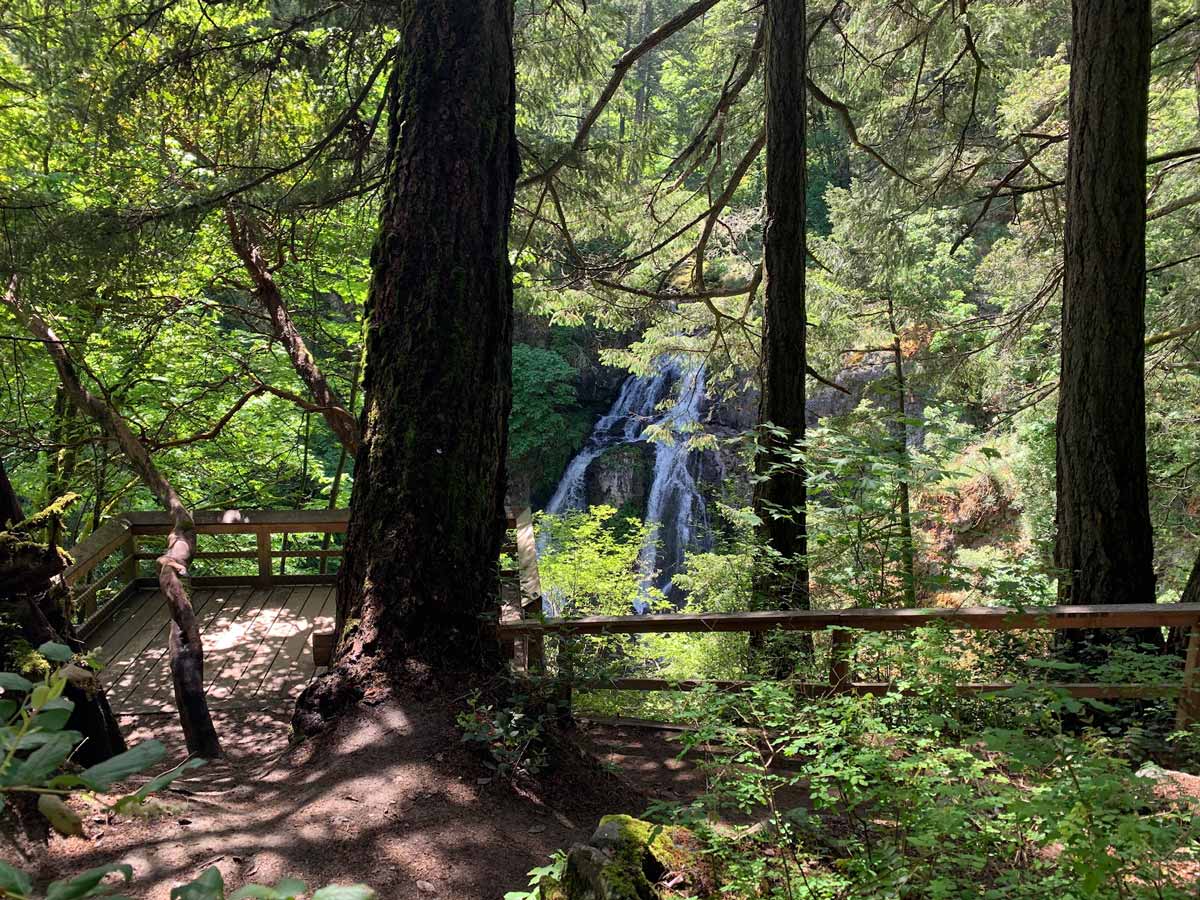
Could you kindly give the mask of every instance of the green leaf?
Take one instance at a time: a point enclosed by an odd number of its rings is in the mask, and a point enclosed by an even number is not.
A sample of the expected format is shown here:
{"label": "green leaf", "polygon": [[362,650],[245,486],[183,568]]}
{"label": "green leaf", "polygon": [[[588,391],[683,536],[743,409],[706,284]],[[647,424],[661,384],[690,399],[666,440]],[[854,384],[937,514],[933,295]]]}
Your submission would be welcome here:
{"label": "green leaf", "polygon": [[33,683],[18,674],[9,672],[0,672],[0,689],[7,691],[30,692],[33,688]]}
{"label": "green leaf", "polygon": [[45,900],[77,900],[91,895],[93,891],[104,879],[109,874],[113,872],[121,873],[126,883],[131,882],[133,873],[132,867],[126,864],[109,864],[88,870],[72,879],[53,882],[48,888]]}
{"label": "green leaf", "polygon": [[87,769],[79,775],[82,781],[94,790],[105,790],[112,784],[129,776],[143,771],[162,759],[166,750],[160,741],[152,740],[140,744],[125,752]]}
{"label": "green leaf", "polygon": [[283,878],[275,887],[275,889],[286,896],[297,896],[306,892],[307,888],[306,884],[298,879],[290,878]]}
{"label": "green leaf", "polygon": [[0,860],[0,891],[22,895],[32,894],[33,887],[31,879],[23,872]]}
{"label": "green leaf", "polygon": [[187,760],[178,766],[165,773],[159,775],[146,784],[132,795],[138,800],[144,800],[149,796],[169,785],[187,771],[207,764],[207,760],[199,758],[193,758]]}
{"label": "green leaf", "polygon": [[39,710],[34,720],[34,724],[37,728],[51,732],[58,731],[66,725],[74,708],[74,703],[64,698],[58,698],[47,701],[43,707]]}
{"label": "green leaf", "polygon": [[71,659],[74,655],[73,651],[68,647],[62,644],[54,642],[46,642],[39,647],[37,652],[47,659],[56,662],[65,662]]}
{"label": "green leaf", "polygon": [[297,879],[285,878],[273,887],[254,884],[245,886],[232,895],[228,900],[249,900],[253,898],[257,900],[293,900],[303,894],[307,889],[305,883]]}
{"label": "green leaf", "polygon": [[38,810],[49,822],[52,827],[61,834],[67,836],[77,836],[83,834],[82,819],[58,795],[50,794],[41,794],[38,798]]}
{"label": "green leaf", "polygon": [[224,884],[220,871],[215,868],[208,868],[198,878],[186,885],[182,885],[171,890],[170,895],[170,900],[224,900]]}
{"label": "green leaf", "polygon": [[[17,750],[30,750],[43,745],[54,737],[55,732],[41,732],[40,731],[24,735],[17,743]],[[75,745],[81,743],[84,737],[80,732],[72,731],[58,732],[70,738]]]}
{"label": "green leaf", "polygon": [[288,895],[281,894],[276,888],[255,884],[251,884],[243,887],[230,896],[229,900],[265,900],[286,900]]}
{"label": "green leaf", "polygon": [[365,885],[357,884],[355,885],[332,885],[321,889],[313,894],[312,900],[374,900],[377,896],[373,890]]}
{"label": "green leaf", "polygon": [[69,756],[75,745],[68,733],[58,733],[32,753],[5,778],[6,784],[28,786],[40,786],[48,776],[55,772]]}

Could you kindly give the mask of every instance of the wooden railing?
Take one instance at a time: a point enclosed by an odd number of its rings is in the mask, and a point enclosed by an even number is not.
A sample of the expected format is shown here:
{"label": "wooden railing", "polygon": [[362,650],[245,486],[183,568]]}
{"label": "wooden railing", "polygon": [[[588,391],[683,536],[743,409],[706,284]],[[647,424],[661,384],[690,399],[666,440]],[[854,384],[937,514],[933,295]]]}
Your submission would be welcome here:
{"label": "wooden railing", "polygon": [[[195,512],[194,519],[198,540],[194,560],[245,560],[257,563],[252,574],[195,576],[190,580],[196,587],[252,584],[261,587],[288,584],[334,583],[336,576],[325,571],[327,560],[340,558],[343,551],[324,542],[321,549],[300,547],[274,549],[273,535],[316,534],[329,535],[346,531],[348,510],[226,510]],[[151,566],[142,566],[157,559],[160,554],[144,550],[141,539],[169,534],[172,520],[165,512],[127,512],[104,523],[100,528],[69,551],[74,561],[62,576],[74,589],[74,603],[82,620],[78,628],[82,638],[94,631],[131,592],[158,585]],[[253,534],[256,538],[254,550],[205,550],[205,536]],[[275,571],[276,560],[286,569],[286,560],[298,558],[321,559],[321,572],[286,574]],[[118,554],[120,558],[100,575],[93,576]],[[101,602],[103,595],[116,590],[105,602]]]}
{"label": "wooden railing", "polygon": [[[496,628],[502,642],[523,642],[540,647],[547,635],[570,641],[573,637],[623,634],[798,631],[815,632],[830,630],[831,649],[829,682],[789,684],[801,696],[816,697],[842,692],[882,694],[895,689],[887,683],[853,681],[850,663],[854,631],[897,632],[937,624],[953,629],[1001,631],[1179,627],[1190,630],[1182,684],[1112,684],[1084,683],[1047,685],[1077,697],[1102,698],[1151,698],[1178,694],[1177,723],[1180,728],[1200,718],[1200,604],[1143,604],[1102,606],[1059,606],[1021,609],[978,607],[919,609],[866,609],[680,614],[543,619],[535,615],[503,620]],[[569,700],[569,687],[592,690],[689,691],[706,684],[721,690],[742,690],[750,681],[676,681],[652,678],[620,677],[587,681],[573,681],[569,670],[557,673]],[[959,694],[979,694],[1009,690],[1014,684],[957,684]]]}

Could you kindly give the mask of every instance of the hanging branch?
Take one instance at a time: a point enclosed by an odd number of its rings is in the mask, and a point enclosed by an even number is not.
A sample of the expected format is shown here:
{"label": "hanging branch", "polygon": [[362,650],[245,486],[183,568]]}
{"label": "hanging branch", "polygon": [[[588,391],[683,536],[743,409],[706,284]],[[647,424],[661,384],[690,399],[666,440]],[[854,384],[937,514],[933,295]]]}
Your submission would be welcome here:
{"label": "hanging branch", "polygon": [[817,101],[837,114],[851,143],[874,159],[889,172],[898,178],[915,187],[920,185],[894,166],[875,149],[860,138],[849,108],[846,104],[828,95],[809,76],[807,80],[807,87]]}
{"label": "hanging branch", "polygon": [[309,390],[316,404],[314,409],[322,414],[331,429],[351,454],[356,453],[361,440],[358,423],[331,387],[294,323],[271,270],[264,257],[260,243],[252,232],[250,224],[245,218],[239,221],[231,206],[226,208],[226,219],[232,244],[246,271],[255,284],[255,294],[270,318],[275,334],[287,352],[295,370]]}
{"label": "hanging branch", "polygon": [[95,420],[103,432],[119,446],[130,465],[170,515],[173,523],[164,554],[157,559],[160,589],[171,612],[172,626],[169,644],[171,668],[177,705],[189,753],[208,758],[221,757],[220,744],[210,716],[204,691],[203,649],[198,623],[183,581],[196,547],[196,534],[191,514],[167,479],[159,471],[146,448],[137,438],[117,411],[104,400],[93,395],[81,382],[66,347],[37,310],[17,295],[18,279],[13,275],[4,294],[4,303],[31,333],[42,341],[55,366],[64,390],[78,409]]}
{"label": "hanging branch", "polygon": [[613,66],[613,71],[599,98],[581,121],[568,151],[557,158],[541,171],[518,182],[518,188],[530,186],[554,177],[568,161],[571,156],[582,152],[587,146],[590,131],[619,88],[624,78],[636,61],[717,4],[718,0],[698,0],[652,31],[638,44],[620,56]]}

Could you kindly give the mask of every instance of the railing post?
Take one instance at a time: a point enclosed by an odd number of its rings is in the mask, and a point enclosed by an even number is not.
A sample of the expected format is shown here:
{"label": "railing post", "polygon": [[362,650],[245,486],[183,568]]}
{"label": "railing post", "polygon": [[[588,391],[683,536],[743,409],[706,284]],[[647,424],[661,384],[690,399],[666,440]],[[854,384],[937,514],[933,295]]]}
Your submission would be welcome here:
{"label": "railing post", "polygon": [[1177,707],[1176,730],[1185,729],[1200,717],[1200,667],[1200,621],[1192,625],[1187,646],[1183,679]]}
{"label": "railing post", "polygon": [[264,587],[270,586],[273,582],[271,560],[271,533],[269,529],[261,527],[255,530],[257,546],[257,557],[259,573],[257,579],[259,586]]}
{"label": "railing post", "polygon": [[840,692],[848,685],[850,678],[850,656],[853,640],[851,632],[844,629],[838,628],[831,631],[830,666],[830,686],[833,691]]}
{"label": "railing post", "polygon": [[[541,674],[545,672],[545,661],[544,638],[543,633],[539,632],[535,634],[529,634],[526,639],[526,664],[529,672]],[[544,618],[544,599],[539,593],[527,609],[533,612],[540,620]]]}
{"label": "railing post", "polygon": [[122,564],[123,573],[122,578],[126,586],[133,586],[138,574],[138,562],[136,556],[138,549],[138,536],[131,532],[127,541],[123,546],[124,558]]}
{"label": "railing post", "polygon": [[556,688],[556,697],[559,707],[559,719],[568,722],[572,716],[574,666],[573,662],[574,642],[561,633],[559,636],[557,661],[558,665],[558,678]]}

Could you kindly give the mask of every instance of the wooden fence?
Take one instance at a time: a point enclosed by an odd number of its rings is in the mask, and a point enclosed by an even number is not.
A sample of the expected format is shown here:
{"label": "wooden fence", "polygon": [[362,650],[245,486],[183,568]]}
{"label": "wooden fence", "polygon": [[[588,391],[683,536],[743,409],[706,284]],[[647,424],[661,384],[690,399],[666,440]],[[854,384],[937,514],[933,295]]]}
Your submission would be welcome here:
{"label": "wooden fence", "polygon": [[[547,636],[567,641],[576,636],[657,633],[832,631],[829,682],[792,684],[799,695],[817,697],[836,692],[884,693],[894,689],[891,684],[853,681],[850,665],[854,631],[896,632],[939,623],[951,629],[1005,631],[1178,627],[1190,630],[1182,684],[1053,684],[1075,697],[1116,699],[1162,697],[1178,693],[1178,721],[1181,726],[1200,718],[1200,604],[1157,604],[1028,608],[967,607],[952,609],[864,609],[602,616],[573,619],[543,618],[532,521],[527,509],[508,520],[516,539],[505,548],[517,564],[501,574],[502,606],[496,634],[516,668],[531,671],[545,668],[544,641]],[[348,510],[230,510],[196,512],[194,518],[198,541],[195,560],[244,560],[256,562],[252,575],[193,576],[194,586],[306,584],[332,583],[336,576],[325,571],[327,561],[341,557],[342,549],[330,546],[328,536],[346,531]],[[81,636],[86,637],[134,590],[157,587],[157,579],[142,573],[142,565],[159,556],[140,547],[141,538],[166,535],[171,529],[170,517],[164,512],[129,512],[111,520],[70,551],[75,562],[63,573],[67,583],[73,586]],[[740,690],[748,681],[697,682],[633,677],[574,683],[570,670],[557,673],[565,688],[649,691],[689,691],[708,683],[722,690]],[[255,534],[254,550],[204,550],[203,536]],[[274,547],[273,535],[326,534],[321,549]],[[318,573],[275,572],[275,562],[295,558],[319,559],[322,564]],[[994,692],[1011,688],[1012,684],[960,684],[955,687],[961,695]],[[101,574],[94,574],[117,555],[118,559]]]}
{"label": "wooden fence", "polygon": [[[799,631],[810,632],[832,630],[829,682],[790,684],[801,696],[818,697],[840,692],[881,694],[894,690],[892,684],[853,681],[850,665],[854,631],[897,632],[935,624],[957,630],[988,631],[1103,629],[1174,627],[1190,629],[1182,684],[1115,684],[1081,683],[1049,685],[1077,697],[1104,699],[1153,698],[1178,694],[1177,723],[1181,728],[1200,716],[1200,604],[1139,604],[1135,605],[1058,606],[1022,609],[983,607],[916,609],[867,608],[832,610],[602,616],[572,619],[542,618],[534,611],[519,619],[513,617],[502,621],[496,628],[502,642],[531,648],[509,654],[516,660],[527,660],[526,667],[533,670],[544,666],[541,648],[547,635],[569,642],[574,637],[624,634]],[[591,690],[688,691],[707,684],[721,690],[741,690],[750,683],[743,681],[674,681],[654,678],[618,677],[595,681],[573,681],[570,671],[557,673],[568,693],[571,686]],[[990,693],[1013,688],[1013,684],[958,684],[955,690],[964,695]]]}

